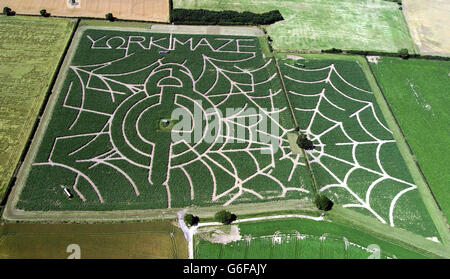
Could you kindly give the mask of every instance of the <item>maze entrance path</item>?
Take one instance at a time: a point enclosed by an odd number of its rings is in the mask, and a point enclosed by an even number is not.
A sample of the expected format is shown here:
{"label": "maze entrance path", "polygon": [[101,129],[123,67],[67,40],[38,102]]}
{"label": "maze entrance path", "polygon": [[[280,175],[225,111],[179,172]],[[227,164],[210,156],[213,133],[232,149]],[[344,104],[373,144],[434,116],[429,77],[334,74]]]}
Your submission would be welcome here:
{"label": "maze entrance path", "polygon": [[353,209],[369,215],[390,226],[399,226],[428,237],[432,237],[438,235],[435,227],[425,208],[415,184],[397,147],[396,142],[386,123],[360,67],[356,62],[340,60],[312,60],[292,62],[292,60],[283,60],[279,63],[294,113],[301,130],[314,144],[314,149],[307,151],[311,166],[321,192],[344,207]]}
{"label": "maze entrance path", "polygon": [[[22,212],[51,211],[106,211],[140,209],[163,209],[190,206],[227,205],[249,202],[261,202],[285,199],[301,199],[310,196],[311,184],[303,157],[291,151],[287,135],[295,130],[273,59],[265,59],[262,55],[257,37],[216,35],[201,35],[153,33],[146,31],[125,31],[88,28],[77,35],[79,39],[73,58],[66,69],[67,73],[54,105],[52,114],[46,114],[47,128],[41,127],[42,139],[36,155],[29,166],[30,170],[17,190],[19,197],[14,206]],[[74,197],[69,200],[62,191],[63,187],[70,190]],[[160,123],[168,119],[172,124],[163,129]]]}

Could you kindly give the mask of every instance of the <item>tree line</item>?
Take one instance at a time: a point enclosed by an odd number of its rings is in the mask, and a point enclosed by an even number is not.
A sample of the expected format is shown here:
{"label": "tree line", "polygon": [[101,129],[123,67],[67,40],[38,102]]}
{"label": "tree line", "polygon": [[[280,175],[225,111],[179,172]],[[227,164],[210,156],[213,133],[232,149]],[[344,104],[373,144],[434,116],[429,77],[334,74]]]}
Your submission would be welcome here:
{"label": "tree line", "polygon": [[171,12],[171,22],[178,24],[195,24],[199,25],[203,24],[212,25],[268,25],[284,19],[281,14],[277,9],[272,11],[260,14],[246,11],[242,12],[230,11],[215,11],[200,9],[173,9]]}

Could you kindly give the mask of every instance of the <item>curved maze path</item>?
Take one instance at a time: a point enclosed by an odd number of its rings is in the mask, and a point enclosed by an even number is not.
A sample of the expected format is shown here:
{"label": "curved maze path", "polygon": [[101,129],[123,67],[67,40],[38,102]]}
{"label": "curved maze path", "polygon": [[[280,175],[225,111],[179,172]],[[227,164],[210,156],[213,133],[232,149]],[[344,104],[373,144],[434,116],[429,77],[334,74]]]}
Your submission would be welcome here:
{"label": "curved maze path", "polygon": [[[291,152],[287,138],[293,127],[273,61],[263,59],[256,38],[237,38],[164,34],[152,41],[154,49],[143,49],[143,41],[125,47],[126,36],[137,34],[102,31],[101,35],[88,32],[82,40],[71,66],[48,130],[25,187],[18,207],[26,209],[83,210],[138,209],[181,207],[191,205],[230,204],[237,202],[250,202],[289,198],[303,198],[310,192],[307,170],[300,155]],[[178,110],[189,116],[190,129],[179,130],[180,119],[171,119],[173,110]],[[61,185],[73,190],[75,198],[69,201],[61,191]],[[172,126],[166,129],[160,126],[162,120],[169,120]],[[171,51],[165,55],[160,55],[159,50]],[[41,191],[38,197],[32,194]]]}

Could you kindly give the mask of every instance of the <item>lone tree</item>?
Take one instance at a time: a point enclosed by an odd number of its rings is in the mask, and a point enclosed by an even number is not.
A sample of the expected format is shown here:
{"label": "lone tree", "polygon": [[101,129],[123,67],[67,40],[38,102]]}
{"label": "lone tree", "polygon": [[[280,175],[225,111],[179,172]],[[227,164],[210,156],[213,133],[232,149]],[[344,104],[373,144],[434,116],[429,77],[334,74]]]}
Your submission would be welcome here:
{"label": "lone tree", "polygon": [[41,11],[40,9],[40,15],[44,17],[49,17],[50,15],[50,13],[47,13],[46,9],[42,9]]}
{"label": "lone tree", "polygon": [[184,217],[184,222],[190,226],[194,226],[198,224],[200,220],[201,219],[197,216],[192,215],[194,214],[186,214]]}
{"label": "lone tree", "polygon": [[404,59],[408,59],[409,58],[409,54],[407,49],[403,48],[404,49],[399,50],[398,54],[399,56],[400,57]]}
{"label": "lone tree", "polygon": [[323,195],[319,194],[317,194],[315,198],[314,202],[318,209],[321,210],[328,211],[332,209],[333,203],[330,199]]}
{"label": "lone tree", "polygon": [[297,145],[301,148],[307,150],[315,149],[314,148],[313,142],[308,139],[306,135],[300,133],[297,139]]}
{"label": "lone tree", "polygon": [[236,215],[229,212],[230,211],[223,210],[216,213],[214,219],[217,221],[222,223],[226,225],[229,224],[230,224],[237,219],[237,217]]}
{"label": "lone tree", "polygon": [[115,19],[112,13],[109,13],[105,14],[105,16],[106,20],[111,21],[111,22],[115,20]]}

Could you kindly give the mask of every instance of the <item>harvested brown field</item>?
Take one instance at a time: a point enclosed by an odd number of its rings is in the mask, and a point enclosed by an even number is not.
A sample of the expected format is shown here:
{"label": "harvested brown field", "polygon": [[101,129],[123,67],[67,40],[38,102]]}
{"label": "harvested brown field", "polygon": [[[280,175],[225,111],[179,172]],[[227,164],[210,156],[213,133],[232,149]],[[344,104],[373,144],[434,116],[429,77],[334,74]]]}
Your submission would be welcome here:
{"label": "harvested brown field", "polygon": [[187,258],[187,243],[181,230],[169,222],[151,222],[147,223],[103,224],[0,224],[0,259],[64,259],[75,256],[75,251],[79,249],[79,258],[84,259],[160,259]]}
{"label": "harvested brown field", "polygon": [[424,0],[403,0],[403,10],[411,35],[421,54],[437,55],[446,56],[450,56],[450,2],[446,0],[422,1]]}
{"label": "harvested brown field", "polygon": [[0,0],[0,7],[7,6],[18,14],[40,15],[40,10],[45,9],[52,15],[70,17],[83,17],[104,18],[106,13],[112,13],[114,17],[120,19],[149,21],[160,22],[169,22],[169,0],[130,0],[126,1],[122,0],[74,0],[79,4],[72,6],[70,0]]}

